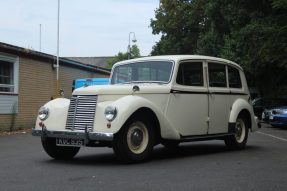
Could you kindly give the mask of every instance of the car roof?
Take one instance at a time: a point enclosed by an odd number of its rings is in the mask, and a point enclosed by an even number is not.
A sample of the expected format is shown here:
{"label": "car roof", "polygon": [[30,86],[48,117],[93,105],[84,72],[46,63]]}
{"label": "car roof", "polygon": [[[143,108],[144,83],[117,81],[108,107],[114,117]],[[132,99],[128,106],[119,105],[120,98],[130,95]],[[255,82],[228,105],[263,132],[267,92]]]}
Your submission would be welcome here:
{"label": "car roof", "polygon": [[226,59],[215,57],[199,55],[165,55],[161,56],[152,56],[144,57],[128,60],[122,61],[115,64],[115,66],[123,64],[125,64],[133,62],[149,61],[152,60],[156,61],[157,60],[170,60],[176,62],[183,60],[201,60],[214,61],[227,63],[235,66],[242,70],[242,67],[237,64],[236,63]]}

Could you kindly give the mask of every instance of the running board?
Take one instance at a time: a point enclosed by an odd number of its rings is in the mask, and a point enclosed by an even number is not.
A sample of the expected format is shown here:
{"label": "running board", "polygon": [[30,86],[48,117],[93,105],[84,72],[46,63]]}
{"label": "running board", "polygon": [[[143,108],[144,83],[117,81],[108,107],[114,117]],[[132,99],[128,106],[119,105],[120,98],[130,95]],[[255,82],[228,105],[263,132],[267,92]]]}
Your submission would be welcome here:
{"label": "running board", "polygon": [[202,135],[186,136],[181,136],[180,140],[178,141],[182,142],[186,142],[199,141],[211,140],[218,139],[222,139],[227,136],[234,135],[234,133],[221,133],[223,134],[218,134]]}

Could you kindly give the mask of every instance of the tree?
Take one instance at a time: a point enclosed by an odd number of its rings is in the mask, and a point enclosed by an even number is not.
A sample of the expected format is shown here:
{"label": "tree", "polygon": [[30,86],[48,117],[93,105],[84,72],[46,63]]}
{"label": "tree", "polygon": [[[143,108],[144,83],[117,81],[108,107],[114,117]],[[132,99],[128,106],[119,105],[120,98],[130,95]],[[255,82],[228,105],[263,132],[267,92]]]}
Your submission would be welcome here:
{"label": "tree", "polygon": [[198,23],[203,20],[203,12],[202,5],[204,2],[203,0],[199,1],[175,0],[161,0],[160,7],[156,11],[155,20],[151,20],[151,25],[153,34],[160,34],[162,35],[160,40],[153,48],[151,55],[170,54],[187,54],[194,53],[197,48],[197,40],[199,36],[201,28],[201,25]]}
{"label": "tree", "polygon": [[[128,52],[122,53],[123,52],[119,52],[115,57],[111,58],[106,61],[107,67],[108,68],[112,68],[113,65],[117,62],[122,61],[128,59]],[[140,51],[137,45],[132,45],[130,51],[130,57],[131,59],[140,57]]]}
{"label": "tree", "polygon": [[155,44],[151,53],[152,55],[169,54],[200,54],[221,57],[232,60],[240,64],[246,72],[251,74],[251,80],[252,84],[256,84],[264,95],[277,95],[286,86],[287,81],[285,75],[287,68],[287,5],[286,0],[272,0],[268,1],[262,0],[232,0],[166,0],[162,0],[160,6],[155,12],[155,19],[151,21],[151,26],[153,30],[153,34],[162,34],[160,41]]}

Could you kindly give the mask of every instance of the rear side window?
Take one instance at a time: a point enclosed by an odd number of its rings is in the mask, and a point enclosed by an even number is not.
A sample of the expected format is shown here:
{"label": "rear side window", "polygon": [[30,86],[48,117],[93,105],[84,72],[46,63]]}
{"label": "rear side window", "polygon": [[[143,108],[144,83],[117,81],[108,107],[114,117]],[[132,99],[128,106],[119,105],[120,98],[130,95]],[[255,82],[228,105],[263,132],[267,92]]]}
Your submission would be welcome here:
{"label": "rear side window", "polygon": [[242,85],[239,71],[235,68],[228,66],[228,71],[229,87],[232,88],[242,88]]}
{"label": "rear side window", "polygon": [[179,68],[177,78],[176,80],[177,84],[189,86],[202,86],[204,85],[203,78],[203,74],[202,63],[200,62],[184,62],[179,65]]}
{"label": "rear side window", "polygon": [[227,87],[226,73],[225,66],[226,65],[215,63],[208,63],[208,67],[209,81],[209,86],[212,87]]}

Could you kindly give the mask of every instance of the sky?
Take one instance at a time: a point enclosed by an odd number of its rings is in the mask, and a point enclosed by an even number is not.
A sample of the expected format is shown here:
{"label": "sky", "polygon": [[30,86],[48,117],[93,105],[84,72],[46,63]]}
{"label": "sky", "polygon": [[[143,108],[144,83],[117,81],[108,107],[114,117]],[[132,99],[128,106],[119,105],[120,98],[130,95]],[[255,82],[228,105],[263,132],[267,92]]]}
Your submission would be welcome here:
{"label": "sky", "polygon": [[[136,44],[139,48],[142,56],[149,55],[154,44],[159,41],[160,35],[152,35],[152,30],[150,26],[150,20],[154,18],[155,12],[159,5],[159,0],[60,0],[60,28],[59,55],[62,57],[76,57],[113,56],[120,52],[126,52],[129,42],[129,33],[134,32],[137,40]],[[57,55],[57,18],[58,0],[0,0],[0,42],[6,43],[38,51],[40,50],[40,23],[41,25],[41,52]],[[133,38],[133,34],[131,34],[131,39]]]}

